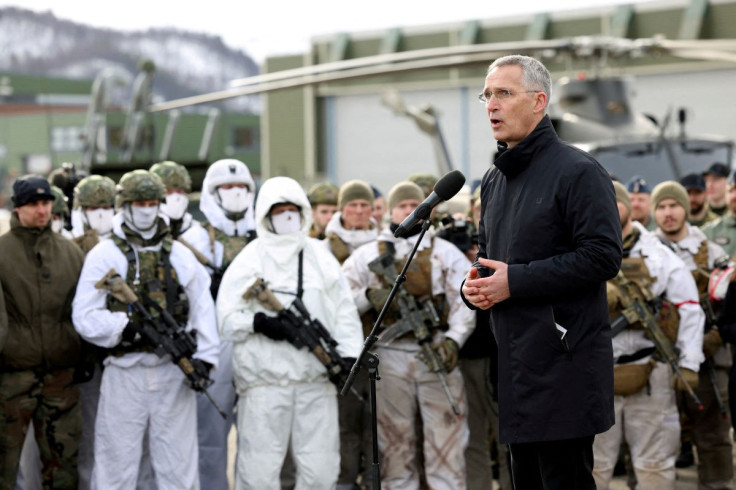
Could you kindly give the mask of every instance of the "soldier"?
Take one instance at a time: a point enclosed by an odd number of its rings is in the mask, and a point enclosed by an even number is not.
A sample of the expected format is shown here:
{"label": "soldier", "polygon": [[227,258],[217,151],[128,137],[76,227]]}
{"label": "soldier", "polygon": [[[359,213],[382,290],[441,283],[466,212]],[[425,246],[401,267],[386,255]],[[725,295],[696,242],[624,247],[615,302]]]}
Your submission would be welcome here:
{"label": "soldier", "polygon": [[[715,314],[711,314],[704,325],[706,330],[703,341],[703,353],[706,361],[700,365],[698,382],[695,392],[704,405],[702,409],[695,405],[692,398],[681,392],[677,395],[680,411],[692,428],[692,440],[698,450],[698,479],[700,488],[715,489],[732,489],[733,468],[732,445],[729,432],[730,424],[727,416],[728,396],[728,374],[732,363],[729,347],[724,345],[715,323]],[[689,201],[684,186],[672,181],[667,181],[657,185],[651,194],[655,220],[659,226],[655,233],[666,242],[685,263],[691,272],[698,288],[701,305],[705,305],[705,311],[713,311],[709,298],[708,289],[710,274],[718,263],[727,263],[728,257],[720,246],[708,241],[700,229],[687,223]]]}
{"label": "soldier", "polygon": [[[643,298],[663,296],[665,300],[658,320],[662,328],[675,342],[680,353],[679,366],[684,378],[674,377],[669,363],[658,362],[655,346],[642,327],[641,319],[614,335],[613,342],[614,366],[614,393],[615,425],[605,433],[597,435],[594,442],[594,477],[598,489],[607,489],[617,460],[621,443],[625,439],[629,444],[632,463],[640,487],[665,490],[675,488],[675,459],[678,453],[680,434],[679,419],[673,386],[680,390],[686,389],[685,382],[694,388],[698,383],[698,370],[704,359],[702,348],[704,314],[699,305],[697,287],[684,262],[639,223],[631,220],[631,205],[627,189],[618,182],[614,183],[622,228],[624,257],[621,269],[625,281],[631,282]],[[628,299],[633,301],[620,275],[608,282],[608,300],[611,319],[614,324],[620,318]]]}
{"label": "soldier", "polygon": [[360,350],[361,336],[358,316],[338,263],[324,248],[306,235],[311,219],[310,203],[298,183],[286,177],[276,177],[266,181],[261,188],[256,205],[258,237],[241,252],[225,274],[217,304],[218,324],[222,338],[233,343],[234,374],[238,393],[238,431],[239,445],[235,488],[279,489],[279,472],[290,443],[296,468],[296,488],[335,488],[339,470],[338,423],[336,389],[327,379],[325,367],[310,350],[295,346],[295,328],[283,311],[276,315],[249,292],[258,279],[263,279],[280,304],[291,312],[297,299],[303,303],[312,319],[318,320],[337,343],[337,355],[354,360]]}
{"label": "soldier", "polygon": [[387,210],[384,196],[378,188],[372,185],[371,186],[374,196],[372,217],[376,221],[379,231],[382,229],[384,225],[383,221]]}
{"label": "soldier", "polygon": [[0,425],[3,429],[0,439],[0,488],[12,488],[15,484],[21,450],[29,424],[33,423],[42,463],[42,480],[44,487],[77,488],[77,444],[81,429],[81,415],[78,403],[78,388],[73,382],[76,367],[81,360],[82,341],[75,331],[71,321],[71,302],[82,265],[83,254],[74,244],[52,231],[50,225],[52,204],[54,197],[48,182],[40,176],[29,175],[17,179],[13,185],[13,212],[10,231],[0,237],[0,277],[2,281],[4,310],[0,315],[7,323],[7,334],[2,352],[2,375],[0,379]]}
{"label": "soldier", "polygon": [[642,223],[647,230],[652,231],[658,227],[652,217],[651,200],[651,189],[647,184],[643,177],[639,176],[635,176],[630,179],[626,186],[631,203],[631,216],[632,220]]}
{"label": "soldier", "polygon": [[728,212],[722,215],[720,219],[715,220],[704,225],[702,229],[707,238],[716,244],[721,246],[730,257],[734,257],[736,253],[736,171],[728,181],[727,196],[727,204]]}
{"label": "soldier", "polygon": [[[372,216],[374,193],[369,184],[360,180],[351,180],[342,185],[339,190],[338,203],[339,211],[335,213],[326,228],[326,242],[329,249],[341,264],[359,247],[376,239],[378,235],[378,227]],[[370,478],[370,458],[372,454],[371,418],[369,405],[361,402],[355,396],[339,397],[341,471],[338,481],[338,489],[352,489],[361,473],[363,484],[367,486]],[[362,370],[354,382],[354,389],[367,399],[369,386],[367,370]],[[373,319],[363,319],[364,331],[370,331]]]}
{"label": "soldier", "polygon": [[330,220],[337,210],[339,188],[335,185],[329,182],[317,183],[309,189],[308,198],[312,207],[313,222],[309,231],[309,237],[316,238],[322,240],[326,238],[325,233],[325,229]]}
{"label": "soldier", "polygon": [[112,233],[113,226],[114,208],[116,190],[115,183],[111,178],[97,175],[92,175],[81,180],[74,189],[75,203],[75,208],[72,212],[72,233],[75,241],[86,254],[102,239],[109,238]]}
{"label": "soldier", "polygon": [[728,213],[727,198],[727,180],[729,176],[729,170],[728,166],[722,163],[716,162],[711,165],[703,174],[706,184],[706,191],[709,209],[718,216],[726,216]]}
{"label": "soldier", "polygon": [[366,182],[359,180],[351,180],[341,186],[338,198],[338,211],[332,217],[326,228],[326,242],[329,249],[342,265],[352,252],[359,247],[376,239],[378,234],[378,227],[372,217],[373,197],[373,192],[371,188]]}
{"label": "soldier", "polygon": [[[203,181],[200,208],[206,219],[201,227],[191,227],[179,239],[195,250],[200,260],[206,262],[212,278],[211,295],[216,301],[222,276],[238,254],[256,236],[253,206],[255,184],[247,167],[243,162],[231,158],[214,162],[208,169]],[[226,340],[220,343],[219,367],[213,374],[214,383],[210,388],[210,393],[220,407],[226,411],[228,419],[224,420],[210,402],[200,393],[197,398],[197,409],[200,477],[202,489],[226,490],[228,486],[227,474],[228,448],[227,438],[235,422],[236,391],[233,383],[232,362],[232,344]]]}
{"label": "soldier", "polygon": [[175,239],[188,230],[191,226],[200,226],[190,213],[187,212],[189,201],[188,195],[191,191],[191,179],[186,167],[170,160],[154,164],[150,169],[151,172],[159,176],[166,187],[166,200],[161,206],[161,210],[169,219],[169,225],[172,235]]}
{"label": "soldier", "polygon": [[[415,419],[421,413],[424,439],[423,456],[427,484],[432,488],[466,488],[464,452],[468,440],[467,413],[462,375],[455,368],[458,358],[458,351],[472,331],[475,320],[474,313],[463,306],[458,290],[469,261],[454,245],[435,236],[432,228],[423,238],[403,285],[407,319],[394,310],[384,325],[383,334],[408,327],[408,331],[390,342],[378,341],[375,353],[380,357],[380,381],[377,387],[377,408],[379,445],[383,454],[382,480],[387,488],[414,488],[418,485],[420,472],[416,458]],[[388,196],[388,206],[391,226],[380,233],[378,241],[364,245],[345,261],[343,268],[359,312],[380,311],[387,297],[391,284],[375,271],[381,271],[376,260],[379,256],[400,271],[418,237],[419,229],[412,230],[409,238],[396,238],[392,235],[399,225],[425,198],[422,189],[412,182],[401,182],[393,187]],[[420,330],[427,325],[422,321],[410,323],[409,312],[427,311],[436,310],[437,316],[432,318],[433,329],[426,334],[432,336],[432,347],[442,360],[449,391],[444,392],[440,377],[416,356],[422,350],[418,342],[428,340],[421,331],[418,338],[413,332],[414,327]],[[454,398],[462,418],[453,414],[450,398]]]}
{"label": "soldier", "polygon": [[[189,332],[196,332],[196,351],[191,362],[196,373],[205,373],[218,362],[219,343],[215,327],[214,306],[209,290],[209,276],[190,251],[182,244],[172,240],[165,220],[158,214],[165,195],[165,188],[159,177],[143,169],[124,174],[118,185],[117,206],[112,239],[102,241],[89,252],[83,268],[73,306],[74,327],[87,340],[110,351],[104,362],[100,397],[95,429],[93,488],[135,488],[145,434],[149,435],[150,455],[158,490],[199,488],[198,466],[196,404],[194,393],[185,383],[184,374],[168,354],[156,353],[140,332],[145,318],[142,308],[159,323],[165,312]],[[112,270],[120,276],[145,306],[134,309],[96,284]]]}
{"label": "soldier", "polygon": [[689,201],[689,214],[688,223],[694,226],[701,227],[706,224],[719,218],[719,216],[712,212],[706,204],[706,186],[704,177],[700,174],[695,173],[691,173],[680,179],[680,184],[687,190]]}
{"label": "soldier", "polygon": [[52,231],[61,234],[64,238],[71,239],[72,237],[70,231],[66,229],[66,225],[69,220],[69,208],[67,204],[67,198],[61,189],[53,185],[52,184],[51,191],[55,198],[52,207],[52,216],[51,225]]}

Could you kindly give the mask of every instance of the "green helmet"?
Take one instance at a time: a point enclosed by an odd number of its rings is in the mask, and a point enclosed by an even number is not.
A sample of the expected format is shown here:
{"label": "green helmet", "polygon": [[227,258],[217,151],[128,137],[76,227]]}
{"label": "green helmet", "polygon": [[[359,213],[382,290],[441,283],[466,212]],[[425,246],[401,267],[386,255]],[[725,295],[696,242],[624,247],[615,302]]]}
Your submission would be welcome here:
{"label": "green helmet", "polygon": [[431,174],[425,173],[418,173],[410,176],[407,180],[416,184],[421,188],[425,195],[425,198],[429,196],[433,192],[435,184],[437,183],[438,179],[437,177]]}
{"label": "green helmet", "polygon": [[329,182],[324,182],[313,185],[309,190],[308,197],[311,206],[315,206],[321,204],[337,205],[339,190],[337,186]]}
{"label": "green helmet", "polygon": [[74,189],[74,208],[85,207],[95,207],[114,206],[115,202],[116,190],[115,182],[111,178],[98,175],[91,175],[81,180]]}
{"label": "green helmet", "polygon": [[61,189],[55,185],[51,185],[51,191],[55,198],[52,204],[52,214],[58,215],[64,217],[69,216],[69,210],[67,202],[68,200]]}
{"label": "green helmet", "polygon": [[150,169],[151,172],[159,176],[162,181],[167,188],[181,189],[188,193],[191,192],[191,178],[187,170],[184,166],[172,161],[165,161],[154,164]]}
{"label": "green helmet", "polygon": [[125,203],[134,201],[149,200],[153,200],[164,201],[166,190],[164,184],[158,176],[146,170],[139,169],[124,174],[117,185],[116,207],[120,208]]}

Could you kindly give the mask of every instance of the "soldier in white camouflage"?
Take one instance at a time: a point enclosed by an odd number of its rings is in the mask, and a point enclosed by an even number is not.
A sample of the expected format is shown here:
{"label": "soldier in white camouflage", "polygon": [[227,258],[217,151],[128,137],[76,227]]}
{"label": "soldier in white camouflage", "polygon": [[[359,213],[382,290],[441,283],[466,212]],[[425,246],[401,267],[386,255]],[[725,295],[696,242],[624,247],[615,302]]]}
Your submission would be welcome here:
{"label": "soldier in white camouflage", "polygon": [[189,203],[189,199],[188,195],[192,189],[191,178],[187,169],[182,165],[172,161],[165,161],[154,164],[149,170],[160,177],[166,188],[166,197],[165,201],[161,206],[161,210],[169,219],[169,227],[173,237],[177,238],[193,226],[198,227],[200,225],[187,210]]}
{"label": "soldier in white camouflage", "polygon": [[[206,219],[201,227],[192,227],[180,236],[179,240],[184,242],[197,251],[201,263],[204,258],[212,278],[211,292],[213,299],[217,298],[220,281],[224,273],[238,254],[256,235],[253,207],[255,188],[255,183],[247,167],[243,162],[233,159],[215,161],[208,169],[203,181],[200,208]],[[232,343],[222,342],[218,369],[213,374],[214,383],[209,390],[212,396],[228,415],[227,420],[223,419],[206,398],[198,396],[198,424],[200,477],[202,487],[214,490],[227,490],[228,435],[235,422],[235,407],[237,402],[232,371]]]}
{"label": "soldier in white camouflage", "polygon": [[108,238],[112,232],[116,189],[114,181],[108,177],[97,175],[91,175],[81,180],[74,189],[75,202],[72,214],[72,233],[74,241],[78,244],[85,254],[95,246],[101,239]]}

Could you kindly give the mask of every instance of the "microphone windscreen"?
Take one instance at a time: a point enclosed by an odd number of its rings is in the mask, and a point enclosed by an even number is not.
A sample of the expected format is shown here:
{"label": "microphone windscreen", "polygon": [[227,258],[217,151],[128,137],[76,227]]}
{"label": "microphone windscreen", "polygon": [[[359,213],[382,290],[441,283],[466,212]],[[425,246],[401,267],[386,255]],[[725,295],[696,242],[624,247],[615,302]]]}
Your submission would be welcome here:
{"label": "microphone windscreen", "polygon": [[433,189],[436,194],[444,201],[448,200],[457,194],[463,186],[466,180],[461,171],[457,170],[453,170],[442,177],[436,184]]}

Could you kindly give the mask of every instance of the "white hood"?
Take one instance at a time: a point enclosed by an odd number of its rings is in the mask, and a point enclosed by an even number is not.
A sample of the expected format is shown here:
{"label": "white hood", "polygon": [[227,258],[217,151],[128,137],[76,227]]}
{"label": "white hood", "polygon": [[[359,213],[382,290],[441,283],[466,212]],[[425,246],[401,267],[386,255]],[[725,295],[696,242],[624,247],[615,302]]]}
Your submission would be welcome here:
{"label": "white hood", "polygon": [[[255,183],[246,165],[236,160],[220,160],[210,166],[203,181],[200,203],[200,209],[208,221],[216,228],[221,230],[231,237],[237,233],[241,237],[255,228],[254,212],[252,203],[255,192]],[[222,167],[227,167],[229,162],[236,162],[232,164],[237,166],[237,179],[232,180],[233,183],[245,183],[248,188],[250,202],[243,218],[237,221],[229,220],[224,211],[217,202],[214,195],[218,186],[223,184]]]}
{"label": "white hood", "polygon": [[371,216],[370,221],[370,228],[365,230],[349,230],[344,227],[341,220],[341,212],[334,213],[327,225],[324,233],[329,236],[333,232],[348,246],[351,253],[356,249],[365,244],[377,239],[379,231],[376,221]]}
{"label": "white hood", "polygon": [[[302,249],[307,238],[307,232],[312,220],[311,207],[306,194],[301,186],[293,179],[286,177],[275,177],[265,181],[259,192],[255,207],[256,227],[259,240],[266,245],[264,249],[268,255],[272,257],[275,262],[282,263],[292,259],[297,252]],[[301,232],[283,235],[275,234],[272,229],[267,215],[273,205],[285,202],[292,203],[300,207],[302,217]]]}

